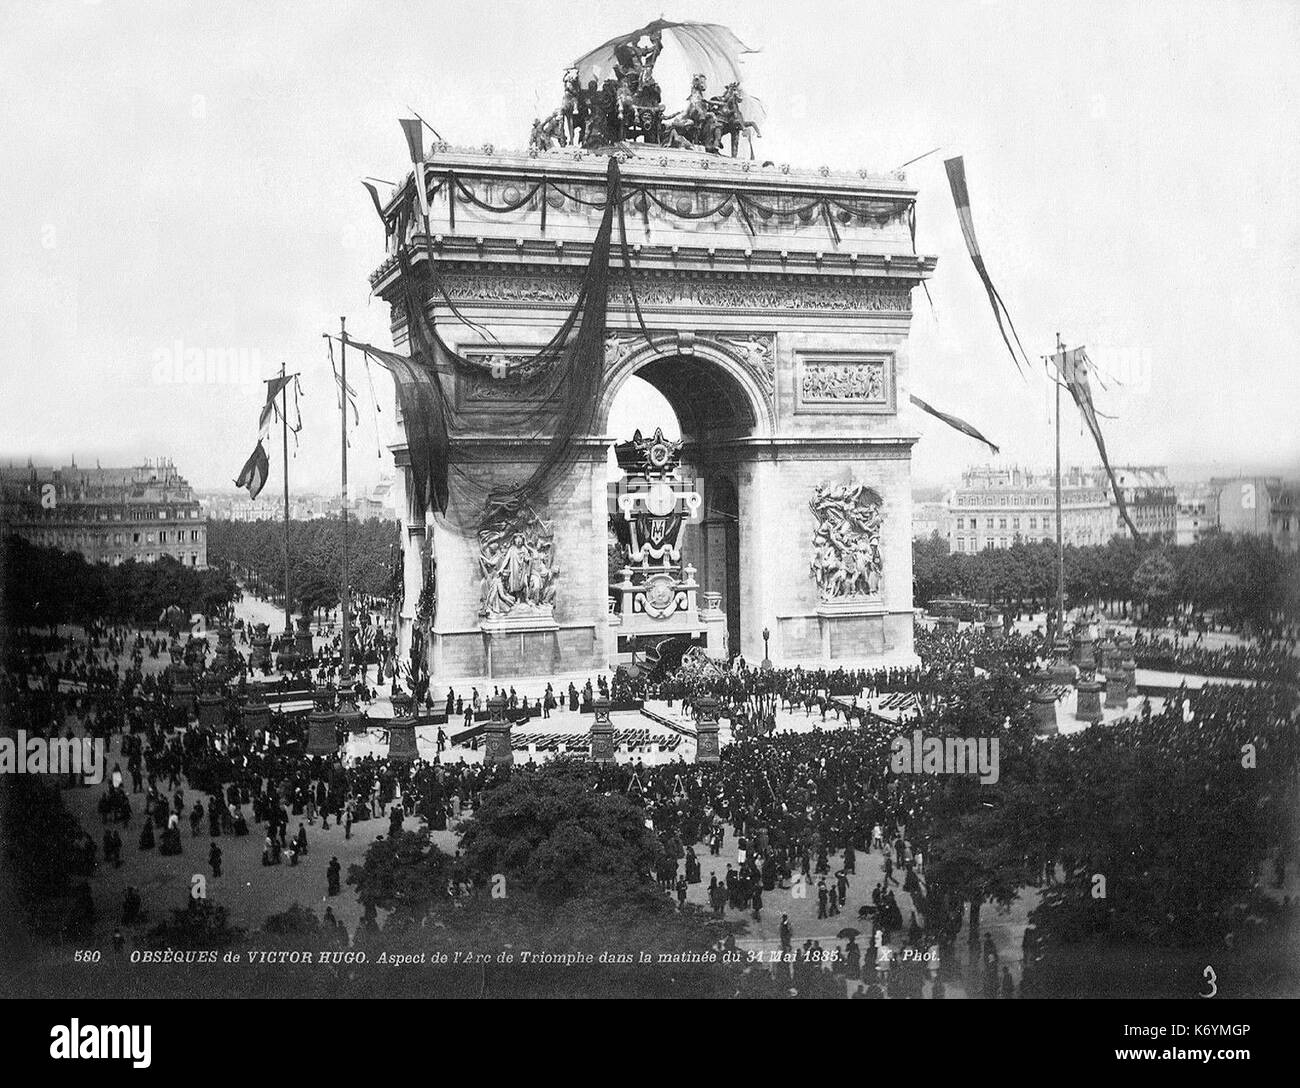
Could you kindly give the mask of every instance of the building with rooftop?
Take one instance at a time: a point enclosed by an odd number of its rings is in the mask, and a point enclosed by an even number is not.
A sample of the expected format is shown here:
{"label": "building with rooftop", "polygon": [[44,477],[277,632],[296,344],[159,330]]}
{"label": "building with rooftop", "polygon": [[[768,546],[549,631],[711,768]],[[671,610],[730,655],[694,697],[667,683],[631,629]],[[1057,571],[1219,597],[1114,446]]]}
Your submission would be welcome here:
{"label": "building with rooftop", "polygon": [[74,464],[60,468],[33,465],[0,468],[0,520],[6,533],[13,532],[34,544],[80,554],[89,562],[116,565],[131,559],[147,563],[168,555],[188,566],[203,568],[207,566],[207,520],[188,482],[168,458],[124,468],[83,468]]}

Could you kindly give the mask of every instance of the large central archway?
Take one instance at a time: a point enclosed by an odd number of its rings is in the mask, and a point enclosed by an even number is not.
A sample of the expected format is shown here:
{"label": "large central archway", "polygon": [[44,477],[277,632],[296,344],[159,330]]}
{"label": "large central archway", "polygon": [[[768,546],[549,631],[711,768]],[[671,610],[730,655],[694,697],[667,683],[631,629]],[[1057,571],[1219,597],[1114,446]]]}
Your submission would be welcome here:
{"label": "large central archway", "polygon": [[[680,333],[666,339],[643,340],[619,359],[618,344],[614,345],[615,364],[606,381],[600,406],[601,422],[608,433],[610,408],[629,392],[633,377],[647,383],[664,398],[676,419],[683,443],[682,475],[703,498],[700,511],[684,532],[683,559],[695,572],[703,600],[726,616],[722,646],[710,647],[719,657],[741,647],[742,621],[741,578],[743,514],[740,508],[736,452],[729,444],[772,430],[768,405],[743,359],[710,339],[689,338],[683,353]],[[649,418],[631,424],[648,435],[655,425]],[[622,442],[632,437],[631,431],[611,436]]]}

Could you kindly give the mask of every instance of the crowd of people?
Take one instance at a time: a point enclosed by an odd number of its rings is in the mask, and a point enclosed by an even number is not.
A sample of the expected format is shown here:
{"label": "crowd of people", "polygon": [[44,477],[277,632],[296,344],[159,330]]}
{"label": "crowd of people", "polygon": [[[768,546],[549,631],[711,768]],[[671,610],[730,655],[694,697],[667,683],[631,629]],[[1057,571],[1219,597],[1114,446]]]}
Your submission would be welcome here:
{"label": "crowd of people", "polygon": [[[592,788],[624,795],[642,807],[661,850],[654,874],[666,894],[685,904],[691,886],[704,883],[713,916],[763,922],[773,892],[815,902],[817,921],[842,918],[844,946],[824,951],[811,939],[777,970],[781,982],[809,985],[807,963],[847,984],[854,996],[917,995],[928,978],[931,997],[944,995],[944,974],[918,968],[955,942],[962,924],[961,907],[933,894],[927,874],[935,830],[965,803],[943,776],[890,774],[889,755],[893,738],[912,729],[1003,737],[1004,753],[1030,750],[1035,742],[1022,679],[1046,660],[1045,644],[1027,635],[920,628],[915,636],[920,666],[877,670],[754,668],[745,662],[657,679],[620,672],[547,692],[533,703],[539,712],[587,707],[598,693],[620,704],[655,698],[692,706],[708,694],[732,726],[719,763],[613,763],[588,766]],[[350,838],[356,822],[388,817],[390,832],[417,818],[436,831],[450,829],[509,775],[543,773],[536,763],[509,768],[441,759],[445,735],[433,762],[364,756],[347,762],[308,754],[304,718],[273,709],[267,726],[250,727],[232,703],[216,730],[190,728],[187,708],[175,704],[170,678],[144,661],[176,658],[178,639],[92,624],[81,633],[20,631],[11,633],[0,695],[12,722],[38,736],[60,735],[75,721],[89,736],[120,737],[119,755],[99,800],[105,862],[121,865],[125,830],[138,850],[173,855],[193,850],[201,838],[214,876],[226,864],[220,840],[254,834],[263,838],[262,865],[295,864],[329,834]],[[1286,766],[1298,766],[1294,687],[1263,684],[1257,688],[1211,687],[1173,699],[1157,714],[1147,704],[1122,727],[1135,739],[1178,759],[1181,746],[1238,745],[1247,734]],[[1137,647],[1147,654],[1173,653],[1179,663],[1251,669],[1271,679],[1295,679],[1295,659],[1275,647],[1214,651],[1144,640]],[[452,720],[471,722],[488,695],[486,687],[430,700]],[[984,993],[1009,996],[1015,984],[986,943],[981,961]],[[914,695],[902,719],[872,714],[869,700],[886,692]],[[819,719],[812,731],[777,731],[777,713],[800,712]],[[1283,868],[1294,848],[1288,827],[1278,826],[1275,841]],[[783,950],[794,952],[794,923],[784,913],[777,928]],[[341,871],[336,857],[326,869],[326,895],[339,895]],[[214,650],[204,638],[179,648],[206,663]],[[529,710],[527,698],[498,688],[512,715]],[[122,923],[141,918],[140,892],[132,887]],[[860,879],[859,864],[870,857],[880,880]],[[722,850],[733,843],[735,861],[721,861]],[[315,665],[328,680],[328,655]]]}
{"label": "crowd of people", "polygon": [[1214,648],[1205,645],[1200,635],[1194,639],[1155,636],[1139,631],[1134,640],[1134,658],[1139,667],[1155,670],[1219,677],[1291,683],[1300,681],[1300,658],[1296,654],[1296,641],[1253,642]]}

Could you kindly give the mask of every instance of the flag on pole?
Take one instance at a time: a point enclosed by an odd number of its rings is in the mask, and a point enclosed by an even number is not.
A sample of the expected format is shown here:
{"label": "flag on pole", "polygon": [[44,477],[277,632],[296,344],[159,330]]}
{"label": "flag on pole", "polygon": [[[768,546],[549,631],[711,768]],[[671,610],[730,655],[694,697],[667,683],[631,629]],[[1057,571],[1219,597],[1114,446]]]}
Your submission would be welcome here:
{"label": "flag on pole", "polygon": [[282,392],[294,379],[295,375],[282,375],[274,378],[265,380],[267,387],[267,398],[259,416],[258,431],[259,439],[265,439],[269,432],[270,427],[277,414],[277,406],[276,401]]}
{"label": "flag on pole", "polygon": [[1060,378],[1076,404],[1084,422],[1095,441],[1103,466],[1109,478],[1120,517],[1135,539],[1141,541],[1141,536],[1129,514],[1123,494],[1109,461],[1096,410],[1094,405],[1088,377],[1089,361],[1083,346],[1055,354],[1051,357]]}
{"label": "flag on pole", "polygon": [[359,413],[356,402],[356,391],[350,384],[345,382],[335,362],[331,340],[327,340],[327,347],[337,389],[339,406],[342,411],[345,399],[352,409],[354,416],[354,426],[359,426]]}
{"label": "flag on pole", "polygon": [[[945,160],[945,165],[967,249],[988,296],[990,304],[1002,338],[1019,372],[1024,376],[1025,370],[1021,360],[1028,366],[1028,359],[1021,344],[1010,315],[987,271],[974,230],[970,201],[962,156]],[[1011,346],[1013,337],[1015,341],[1015,347]]]}
{"label": "flag on pole", "polygon": [[988,446],[996,456],[1000,451],[999,447],[984,436],[974,426],[959,418],[939,410],[915,395],[911,393],[910,400],[914,405],[960,432],[965,434]]}
{"label": "flag on pole", "polygon": [[234,483],[238,487],[247,489],[251,499],[256,499],[266,482],[269,475],[269,458],[260,438],[253,452],[245,463]]}
{"label": "flag on pole", "polygon": [[429,213],[428,197],[426,189],[423,168],[424,159],[422,123],[419,119],[398,119],[403,130],[414,166],[414,179],[418,203],[423,216],[427,217]]}
{"label": "flag on pole", "polygon": [[405,135],[413,164],[418,164],[424,161],[423,138],[423,129],[422,122],[417,118],[400,118],[399,122]]}
{"label": "flag on pole", "polygon": [[377,213],[387,228],[387,221],[384,216],[383,207],[377,188],[368,181],[363,180],[362,183],[369,193]]}

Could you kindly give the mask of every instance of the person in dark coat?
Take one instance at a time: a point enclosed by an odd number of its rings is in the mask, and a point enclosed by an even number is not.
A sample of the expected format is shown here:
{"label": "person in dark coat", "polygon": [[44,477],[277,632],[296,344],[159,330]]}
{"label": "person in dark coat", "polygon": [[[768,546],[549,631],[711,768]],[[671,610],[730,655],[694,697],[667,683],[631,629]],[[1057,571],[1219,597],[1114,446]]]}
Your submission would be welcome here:
{"label": "person in dark coat", "polygon": [[209,863],[211,867],[214,878],[222,876],[222,852],[219,846],[214,842],[210,845],[209,858]]}
{"label": "person in dark coat", "polygon": [[334,856],[327,867],[327,892],[328,896],[337,896],[340,891],[340,882],[341,866],[336,856]]}

